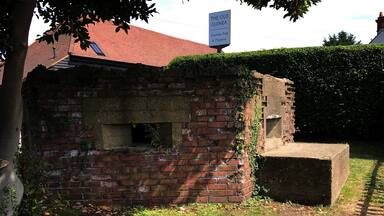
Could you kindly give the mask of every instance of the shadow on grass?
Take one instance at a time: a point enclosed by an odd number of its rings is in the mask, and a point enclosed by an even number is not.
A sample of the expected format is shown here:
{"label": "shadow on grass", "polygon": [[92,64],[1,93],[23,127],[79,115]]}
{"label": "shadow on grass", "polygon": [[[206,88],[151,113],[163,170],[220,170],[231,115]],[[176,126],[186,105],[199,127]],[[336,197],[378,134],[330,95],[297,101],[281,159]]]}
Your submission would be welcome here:
{"label": "shadow on grass", "polygon": [[384,160],[384,150],[383,152],[384,145],[384,141],[369,142],[359,141],[349,141],[351,142],[347,142],[350,146],[350,153],[351,153],[350,157],[352,158],[369,159],[380,160]]}
{"label": "shadow on grass", "polygon": [[384,210],[383,206],[380,206],[380,203],[376,203],[378,202],[377,198],[382,197],[384,196],[384,192],[381,187],[381,191],[380,189],[380,183],[384,182],[383,176],[378,175],[378,173],[380,169],[384,169],[382,160],[377,160],[375,164],[375,166],[371,173],[370,180],[366,183],[364,191],[364,196],[360,202],[359,201],[358,208],[356,214],[357,215],[363,216],[370,215],[382,215],[384,214]]}
{"label": "shadow on grass", "polygon": [[384,142],[373,142],[351,141],[353,142],[348,142],[350,146],[350,158],[368,159],[376,161],[375,162],[374,166],[369,176],[367,176],[366,183],[364,187],[364,191],[363,195],[358,203],[357,207],[353,215],[359,216],[376,215],[384,215],[384,152],[382,149],[384,146]]}

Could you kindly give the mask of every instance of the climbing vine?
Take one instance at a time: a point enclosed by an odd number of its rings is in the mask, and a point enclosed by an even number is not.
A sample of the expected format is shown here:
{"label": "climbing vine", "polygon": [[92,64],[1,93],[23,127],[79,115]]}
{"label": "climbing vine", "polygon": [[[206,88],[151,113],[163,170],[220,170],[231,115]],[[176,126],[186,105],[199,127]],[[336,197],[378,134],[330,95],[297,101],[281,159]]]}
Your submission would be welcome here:
{"label": "climbing vine", "polygon": [[146,133],[146,138],[149,138],[150,140],[150,145],[151,147],[156,149],[160,149],[163,147],[161,141],[161,136],[160,131],[159,133],[160,128],[159,124],[150,124],[146,123],[148,124],[144,124],[145,130],[147,134]]}
{"label": "climbing vine", "polygon": [[[256,182],[255,174],[259,169],[262,161],[262,157],[257,153],[257,147],[259,138],[259,134],[261,123],[261,108],[260,104],[256,103],[254,109],[253,118],[250,118],[248,122],[246,122],[245,115],[245,106],[249,101],[254,100],[256,95],[258,95],[260,88],[260,80],[254,75],[252,71],[245,67],[239,67],[237,74],[237,80],[235,84],[235,104],[236,102],[235,111],[235,124],[236,136],[235,140],[234,147],[235,152],[239,155],[247,154],[249,158],[249,162],[251,169],[254,186],[254,195],[258,194],[261,188]],[[246,138],[245,131],[247,123],[249,123],[250,139],[248,145],[246,142]]]}
{"label": "climbing vine", "polygon": [[259,135],[261,126],[261,121],[262,113],[260,105],[256,105],[255,109],[254,110],[254,117],[255,118],[250,121],[250,140],[247,153],[248,153],[250,166],[252,170],[252,174],[254,186],[253,195],[258,195],[263,189],[263,187],[257,184],[256,181],[256,175],[255,175],[260,169],[264,161],[264,159],[261,155],[257,153],[257,147],[259,139]]}
{"label": "climbing vine", "polygon": [[143,123],[139,124],[131,123],[131,127],[134,128],[138,127],[139,125],[143,127],[144,131],[144,135],[145,139],[150,143],[148,143],[152,150],[159,150],[163,149],[166,145],[162,142],[162,139],[160,131],[160,124],[158,123]]}

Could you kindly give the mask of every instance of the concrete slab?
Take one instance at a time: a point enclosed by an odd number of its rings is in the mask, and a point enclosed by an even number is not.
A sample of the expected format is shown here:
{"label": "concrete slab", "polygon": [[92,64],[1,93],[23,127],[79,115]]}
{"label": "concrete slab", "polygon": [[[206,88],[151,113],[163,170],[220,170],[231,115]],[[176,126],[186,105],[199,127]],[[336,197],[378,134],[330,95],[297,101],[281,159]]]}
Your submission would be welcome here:
{"label": "concrete slab", "polygon": [[310,143],[292,143],[281,147],[264,153],[263,156],[268,157],[279,157],[283,156],[285,157],[306,158],[310,158],[321,159],[326,160],[334,157],[341,152],[344,151],[348,144],[330,144]]}
{"label": "concrete slab", "polygon": [[260,185],[264,186],[269,190],[268,195],[276,200],[285,201],[289,200],[295,202],[314,205],[319,204],[330,205],[334,203],[339,195],[342,187],[348,177],[349,171],[349,146],[346,144],[331,144],[309,143],[292,143],[262,154],[266,160],[263,168],[260,173],[258,180]]}
{"label": "concrete slab", "polygon": [[280,138],[266,138],[265,141],[264,148],[264,152],[268,152],[274,150],[275,150],[283,146],[284,144],[282,139]]}

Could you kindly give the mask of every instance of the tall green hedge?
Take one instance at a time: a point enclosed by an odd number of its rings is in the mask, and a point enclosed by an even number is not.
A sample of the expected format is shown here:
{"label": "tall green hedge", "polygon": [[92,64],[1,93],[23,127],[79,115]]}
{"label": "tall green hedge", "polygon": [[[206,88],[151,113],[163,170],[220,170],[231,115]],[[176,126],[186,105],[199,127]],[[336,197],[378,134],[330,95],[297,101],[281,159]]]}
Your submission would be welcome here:
{"label": "tall green hedge", "polygon": [[220,69],[224,65],[244,65],[259,72],[289,79],[295,82],[296,94],[296,126],[298,130],[296,137],[304,139],[374,139],[384,137],[380,135],[384,132],[384,46],[361,45],[359,46],[317,47],[302,48],[278,49],[249,52],[180,57],[175,59],[169,64],[168,69],[187,74],[202,73],[215,73],[220,74]]}

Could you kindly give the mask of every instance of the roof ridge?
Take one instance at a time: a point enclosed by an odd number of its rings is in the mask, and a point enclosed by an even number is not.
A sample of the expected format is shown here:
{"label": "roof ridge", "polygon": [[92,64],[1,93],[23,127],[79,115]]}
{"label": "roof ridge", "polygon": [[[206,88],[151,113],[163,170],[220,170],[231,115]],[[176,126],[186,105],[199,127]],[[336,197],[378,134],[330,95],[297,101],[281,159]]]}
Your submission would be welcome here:
{"label": "roof ridge", "polygon": [[[59,48],[57,50],[58,59],[67,56],[71,56],[88,57],[100,60],[105,60],[117,62],[137,63],[154,66],[165,66],[174,58],[178,56],[213,53],[217,51],[205,44],[200,43],[185,39],[179,38],[134,25],[130,25],[130,30],[127,35],[123,32],[115,33],[116,26],[111,21],[100,22],[95,25],[88,25],[87,28],[92,41],[96,42],[106,55],[101,57],[90,48],[84,51],[78,42],[75,43],[76,39],[72,34],[64,36],[65,40],[57,44]],[[45,55],[49,56],[50,51],[47,45],[37,45],[40,43],[34,43],[30,50],[45,49]],[[47,66],[54,63],[52,59],[48,61]],[[42,60],[37,56],[30,59]]]}
{"label": "roof ridge", "polygon": [[[197,42],[187,39],[181,38],[177,38],[179,37],[174,36],[159,32],[149,29],[148,29],[134,25],[130,25],[130,26],[141,29],[147,31],[157,34],[164,35],[166,37],[167,37],[179,40],[190,42],[196,44],[198,44],[204,46],[210,46],[207,44],[205,44]],[[129,29],[128,32],[129,34]]]}
{"label": "roof ridge", "polygon": [[[166,36],[167,37],[173,38],[179,40],[181,40],[197,44],[205,46],[208,46],[208,44],[205,44],[201,43],[186,39],[182,38],[177,38],[179,37],[169,35],[165,33],[158,32],[154,30],[149,29],[132,24],[129,24],[129,27],[132,27],[140,29],[157,34]],[[108,21],[104,21],[96,23],[93,25],[95,26],[100,23],[104,23],[102,24],[108,23],[112,25],[114,25],[112,21],[106,20]],[[129,30],[128,28],[128,32],[129,34]]]}

